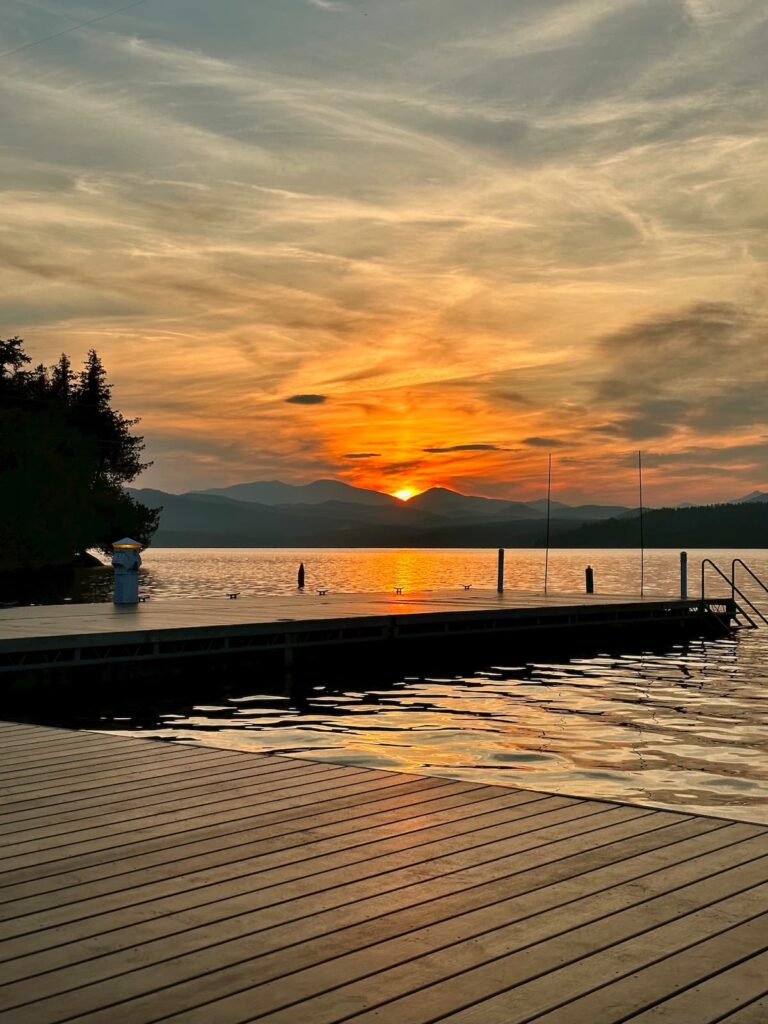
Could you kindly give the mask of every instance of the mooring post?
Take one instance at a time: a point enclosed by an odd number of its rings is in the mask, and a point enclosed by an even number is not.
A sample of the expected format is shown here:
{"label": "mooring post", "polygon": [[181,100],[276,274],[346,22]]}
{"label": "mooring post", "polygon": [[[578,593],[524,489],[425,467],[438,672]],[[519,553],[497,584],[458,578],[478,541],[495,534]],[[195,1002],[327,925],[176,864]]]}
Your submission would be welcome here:
{"label": "mooring post", "polygon": [[585,571],[586,585],[586,594],[594,594],[594,572],[592,566],[587,566]]}
{"label": "mooring post", "polygon": [[304,589],[305,585],[305,570],[303,562],[301,562],[298,571],[297,584],[299,590]]}
{"label": "mooring post", "polygon": [[680,554],[680,596],[684,601],[688,596],[688,555],[686,551],[682,551]]}
{"label": "mooring post", "polygon": [[504,589],[504,561],[505,553],[503,548],[499,548],[498,553],[497,591],[499,593],[503,593]]}
{"label": "mooring post", "polygon": [[112,565],[114,569],[114,587],[113,602],[117,605],[134,605],[139,603],[139,570],[142,562],[140,554],[142,548],[142,544],[130,538],[124,538],[112,544],[113,550]]}

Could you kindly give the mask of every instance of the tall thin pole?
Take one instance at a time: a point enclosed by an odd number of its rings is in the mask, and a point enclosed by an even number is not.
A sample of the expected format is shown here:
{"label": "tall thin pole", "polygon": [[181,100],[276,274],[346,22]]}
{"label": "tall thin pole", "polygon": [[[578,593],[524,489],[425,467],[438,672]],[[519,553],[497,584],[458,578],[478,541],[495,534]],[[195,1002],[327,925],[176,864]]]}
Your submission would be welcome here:
{"label": "tall thin pole", "polygon": [[639,492],[639,506],[640,546],[640,596],[644,597],[644,521],[642,461],[642,452],[638,450],[638,470]]}
{"label": "tall thin pole", "polygon": [[552,459],[551,452],[548,457],[548,474],[547,497],[546,530],[545,555],[544,582],[544,594],[547,595],[548,585],[548,568],[549,558],[550,536],[551,500]]}

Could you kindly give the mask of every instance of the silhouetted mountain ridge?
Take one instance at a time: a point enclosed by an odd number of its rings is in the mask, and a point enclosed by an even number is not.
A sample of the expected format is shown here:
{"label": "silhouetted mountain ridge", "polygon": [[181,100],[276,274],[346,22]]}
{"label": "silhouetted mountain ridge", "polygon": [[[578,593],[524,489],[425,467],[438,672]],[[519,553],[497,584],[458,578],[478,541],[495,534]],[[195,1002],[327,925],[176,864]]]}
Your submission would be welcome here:
{"label": "silhouetted mountain ridge", "polygon": [[730,503],[734,504],[755,503],[768,503],[768,492],[756,490],[748,494],[739,498],[735,499]]}
{"label": "silhouetted mountain ridge", "polygon": [[[213,491],[176,495],[150,489],[132,490],[131,495],[149,507],[161,507],[160,526],[154,542],[159,546],[194,547],[353,547],[357,546],[388,547],[540,546],[544,543],[547,522],[539,506],[470,496],[435,488],[428,500],[403,502],[391,498],[386,504],[334,500],[299,503],[271,504],[237,500]],[[752,502],[687,508],[646,510],[644,526],[647,547],[679,546],[768,547],[768,510],[760,499]],[[634,547],[639,543],[638,510],[614,506],[584,506],[582,510],[553,502],[549,536],[553,546],[578,547]],[[610,509],[619,513],[606,518]]]}
{"label": "silhouetted mountain ridge", "polygon": [[192,494],[217,495],[244,502],[250,502],[266,505],[283,505],[300,504],[315,505],[330,501],[339,501],[360,504],[390,506],[401,504],[396,498],[378,491],[355,487],[344,482],[330,479],[321,479],[305,485],[296,485],[274,480],[237,484],[221,488],[213,488],[198,492],[188,492]]}
{"label": "silhouetted mountain ridge", "polygon": [[[188,492],[185,496],[193,498],[215,497],[272,507],[307,505],[317,507],[335,503],[393,509],[408,508],[454,520],[470,522],[487,517],[526,520],[546,517],[547,499],[538,499],[528,502],[465,494],[445,487],[432,487],[404,502],[388,494],[329,479],[316,481],[305,485],[288,484],[280,481],[257,481],[220,488]],[[608,518],[623,514],[634,514],[635,510],[623,506],[590,504],[581,506],[571,506],[554,499],[551,503],[551,516],[580,521]]]}

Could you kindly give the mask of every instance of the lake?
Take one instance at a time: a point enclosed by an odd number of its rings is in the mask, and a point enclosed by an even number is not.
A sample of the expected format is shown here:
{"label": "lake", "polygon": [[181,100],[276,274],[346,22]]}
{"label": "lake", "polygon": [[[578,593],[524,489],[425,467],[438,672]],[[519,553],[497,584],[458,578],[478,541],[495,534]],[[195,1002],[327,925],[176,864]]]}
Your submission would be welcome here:
{"label": "lake", "polygon": [[[517,654],[512,639],[508,655],[497,664],[477,664],[476,671],[414,676],[371,683],[362,653],[358,679],[341,683],[329,673],[317,679],[301,702],[263,692],[246,679],[227,681],[227,697],[222,699],[219,681],[211,680],[210,697],[194,706],[181,700],[150,712],[140,708],[102,722],[99,726],[215,745],[501,784],[514,784],[554,792],[629,801],[768,823],[768,627],[716,641],[703,640],[665,650],[618,651],[607,648],[593,657],[528,663]],[[353,592],[495,586],[496,552],[484,550],[397,550],[151,549],[145,553],[141,587],[154,601],[184,597],[222,597],[231,589],[248,593],[287,593],[294,589],[299,560],[305,563],[308,587]],[[550,554],[549,579],[551,591],[583,591],[585,565],[594,567],[597,592],[634,594],[639,590],[639,555],[627,550],[556,550]],[[676,594],[679,587],[679,554],[673,550],[645,552],[646,594]],[[540,591],[544,579],[542,550],[507,550],[507,586]],[[735,552],[690,552],[691,594],[698,593],[698,566],[706,555],[728,567]],[[745,551],[738,553],[768,580],[768,552]],[[109,574],[97,573],[91,597],[108,598]],[[754,585],[747,589],[759,602],[764,597]],[[713,582],[709,593],[724,592]]]}
{"label": "lake", "polygon": [[[305,564],[307,589],[327,588],[337,592],[385,592],[400,586],[407,591],[451,588],[469,584],[476,588],[496,588],[497,551],[484,549],[344,549],[151,548],[144,552],[141,576],[142,593],[153,599],[220,597],[235,589],[244,595],[294,592],[299,562]],[[559,549],[550,552],[548,578],[550,591],[576,592],[583,591],[586,565],[594,568],[596,593],[639,594],[640,560],[638,551],[623,549]],[[507,549],[505,562],[506,582],[509,589],[542,590],[544,574],[544,551],[540,549]],[[645,594],[666,596],[679,593],[679,552],[668,550],[645,551]],[[111,572],[82,572],[69,596],[77,600],[111,600]],[[736,551],[689,551],[691,595],[698,594],[701,558],[712,557],[728,569]],[[737,552],[768,578],[768,551]]]}

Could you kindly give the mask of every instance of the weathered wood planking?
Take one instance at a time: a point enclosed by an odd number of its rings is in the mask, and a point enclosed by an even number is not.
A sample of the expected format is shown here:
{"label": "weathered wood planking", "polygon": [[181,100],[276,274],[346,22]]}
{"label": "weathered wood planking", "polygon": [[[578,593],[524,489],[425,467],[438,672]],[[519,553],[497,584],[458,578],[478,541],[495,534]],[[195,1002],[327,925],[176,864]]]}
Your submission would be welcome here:
{"label": "weathered wood planking", "polygon": [[148,1024],[160,1020],[183,1024],[340,1024],[431,1024],[440,1020],[460,1024],[613,1024],[630,1020],[645,1024],[765,1024],[768,997],[768,828],[759,825],[495,786],[124,737],[0,723],[0,779],[4,804],[0,824],[0,1020],[5,1024]]}

